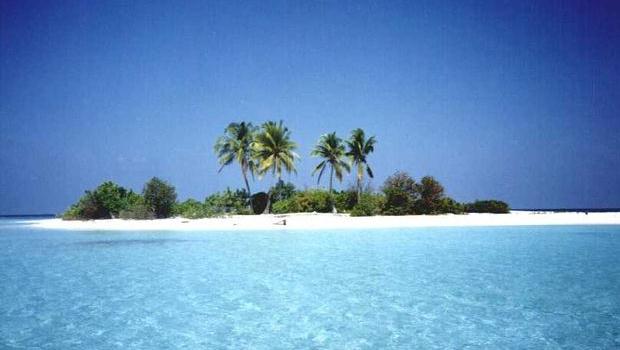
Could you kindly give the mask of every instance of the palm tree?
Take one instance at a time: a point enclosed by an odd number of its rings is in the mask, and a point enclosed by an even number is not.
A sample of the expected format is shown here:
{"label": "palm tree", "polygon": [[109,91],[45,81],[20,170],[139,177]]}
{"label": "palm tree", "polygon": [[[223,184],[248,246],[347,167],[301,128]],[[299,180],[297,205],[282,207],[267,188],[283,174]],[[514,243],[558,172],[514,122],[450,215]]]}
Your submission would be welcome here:
{"label": "palm tree", "polygon": [[359,202],[361,196],[363,179],[365,169],[371,179],[374,177],[373,173],[367,161],[367,156],[374,151],[374,147],[376,140],[374,136],[370,137],[366,140],[364,131],[358,127],[357,129],[353,130],[351,134],[350,139],[346,141],[349,150],[346,154],[350,159],[351,165],[357,167],[357,198]]}
{"label": "palm tree", "polygon": [[273,175],[280,181],[283,169],[288,173],[292,172],[296,173],[294,161],[300,157],[293,151],[298,147],[290,138],[291,132],[284,126],[282,121],[278,122],[270,121],[263,124],[260,131],[256,136],[253,149],[258,168],[259,175],[263,175],[267,172],[271,170]]}
{"label": "palm tree", "polygon": [[235,161],[240,165],[243,177],[249,197],[251,192],[248,180],[248,172],[253,176],[256,169],[256,164],[252,156],[252,150],[257,128],[250,123],[241,122],[239,123],[230,123],[225,130],[225,135],[219,137],[215,144],[214,149],[221,167],[218,172],[228,165]]}
{"label": "palm tree", "polygon": [[[320,157],[324,159],[317,165],[312,174],[313,175],[318,171],[319,173],[317,183],[319,183],[324,172],[328,165],[330,166],[329,189],[330,199],[332,195],[332,185],[334,172],[338,181],[342,181],[343,171],[350,172],[350,165],[345,160],[345,148],[341,138],[336,136],[335,132],[322,135],[317,144],[311,153],[312,156]],[[336,212],[335,203],[332,200],[332,212]]]}

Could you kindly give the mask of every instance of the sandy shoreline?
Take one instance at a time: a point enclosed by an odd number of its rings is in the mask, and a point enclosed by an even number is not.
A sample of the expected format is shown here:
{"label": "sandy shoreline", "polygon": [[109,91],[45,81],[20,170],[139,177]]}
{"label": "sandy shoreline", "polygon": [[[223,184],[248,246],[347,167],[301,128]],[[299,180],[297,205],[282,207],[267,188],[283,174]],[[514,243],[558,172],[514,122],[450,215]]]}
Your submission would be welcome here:
{"label": "sandy shoreline", "polygon": [[[356,229],[413,227],[498,226],[572,225],[620,225],[620,212],[600,213],[567,212],[562,213],[515,211],[508,214],[483,214],[420,216],[393,216],[351,217],[345,214],[328,214],[306,213],[281,215],[233,216],[222,218],[193,219],[175,218],[155,220],[123,220],[119,219],[105,220],[75,221],[64,221],[60,219],[43,219],[29,221],[33,227],[48,229],[75,230],[190,230],[198,231],[213,230],[269,230],[302,229]],[[285,218],[287,226],[279,225]]]}

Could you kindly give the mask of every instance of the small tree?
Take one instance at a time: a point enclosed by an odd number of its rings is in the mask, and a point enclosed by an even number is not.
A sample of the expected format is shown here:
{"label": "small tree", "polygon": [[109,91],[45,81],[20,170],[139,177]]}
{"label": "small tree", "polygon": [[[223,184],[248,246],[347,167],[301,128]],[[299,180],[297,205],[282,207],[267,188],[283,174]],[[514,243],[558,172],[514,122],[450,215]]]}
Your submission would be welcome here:
{"label": "small tree", "polygon": [[107,181],[96,187],[95,194],[98,200],[107,212],[106,217],[118,217],[121,210],[126,209],[128,204],[127,199],[129,192],[124,188],[110,181]]}
{"label": "small tree", "polygon": [[292,197],[296,193],[296,189],[294,184],[290,182],[284,182],[283,180],[279,180],[276,185],[270,188],[269,193],[271,200],[271,205],[279,201],[288,199]]}
{"label": "small tree", "polygon": [[143,190],[143,195],[145,203],[149,209],[153,212],[156,218],[166,218],[171,216],[177,196],[175,188],[168,183],[156,177],[154,177],[146,183]]}
{"label": "small tree", "polygon": [[85,191],[84,196],[78,201],[79,215],[79,219],[102,219],[109,218],[109,213],[105,207],[102,204],[97,195],[96,191]]}
{"label": "small tree", "polygon": [[444,188],[433,176],[426,176],[422,178],[421,183],[417,188],[421,198],[416,203],[415,209],[418,214],[437,214],[441,205],[441,201],[444,196]]}
{"label": "small tree", "polygon": [[385,195],[385,201],[384,213],[387,215],[402,215],[413,214],[415,201],[418,199],[418,186],[413,178],[404,172],[397,172],[386,179],[382,189]]}
{"label": "small tree", "polygon": [[76,204],[72,205],[70,209],[62,215],[64,219],[106,219],[118,217],[120,212],[128,208],[131,203],[132,198],[137,195],[110,181],[106,181],[98,186],[94,191],[86,191]]}

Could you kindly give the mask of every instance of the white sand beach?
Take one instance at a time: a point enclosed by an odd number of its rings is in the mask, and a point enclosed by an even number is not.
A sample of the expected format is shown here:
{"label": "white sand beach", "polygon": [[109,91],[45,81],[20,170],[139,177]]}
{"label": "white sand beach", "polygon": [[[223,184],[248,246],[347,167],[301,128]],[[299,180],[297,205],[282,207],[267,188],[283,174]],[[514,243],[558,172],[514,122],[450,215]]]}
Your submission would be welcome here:
{"label": "white sand beach", "polygon": [[[413,227],[500,226],[571,225],[620,225],[620,212],[595,213],[573,212],[556,213],[552,212],[513,211],[509,214],[489,214],[439,215],[352,217],[346,214],[335,214],[304,213],[277,215],[238,215],[220,218],[193,219],[176,218],[153,220],[124,220],[120,219],[77,221],[64,221],[60,219],[44,219],[31,221],[31,225],[38,228],[70,230],[218,230],[267,230],[310,229],[355,229]],[[281,224],[286,219],[286,225]]]}

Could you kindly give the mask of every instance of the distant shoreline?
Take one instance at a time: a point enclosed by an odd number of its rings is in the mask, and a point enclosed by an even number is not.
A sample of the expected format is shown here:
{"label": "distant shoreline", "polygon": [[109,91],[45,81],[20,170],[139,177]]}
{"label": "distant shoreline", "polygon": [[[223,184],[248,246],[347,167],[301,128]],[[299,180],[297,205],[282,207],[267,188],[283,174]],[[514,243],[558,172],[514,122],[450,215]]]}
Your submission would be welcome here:
{"label": "distant shoreline", "polygon": [[295,214],[237,215],[226,217],[195,219],[174,218],[153,220],[128,220],[118,219],[75,221],[66,221],[59,219],[45,219],[31,220],[29,224],[36,228],[65,230],[138,231],[218,231],[241,230],[280,230],[335,229],[367,229],[425,227],[462,227],[485,226],[536,226],[559,225],[620,225],[620,212],[593,212],[589,214],[582,212],[553,212],[515,211],[508,214],[464,214],[392,216],[351,217],[346,214],[299,213]]}
{"label": "distant shoreline", "polygon": [[8,214],[6,215],[0,215],[0,219],[6,219],[25,218],[54,218],[58,216],[54,214]]}

